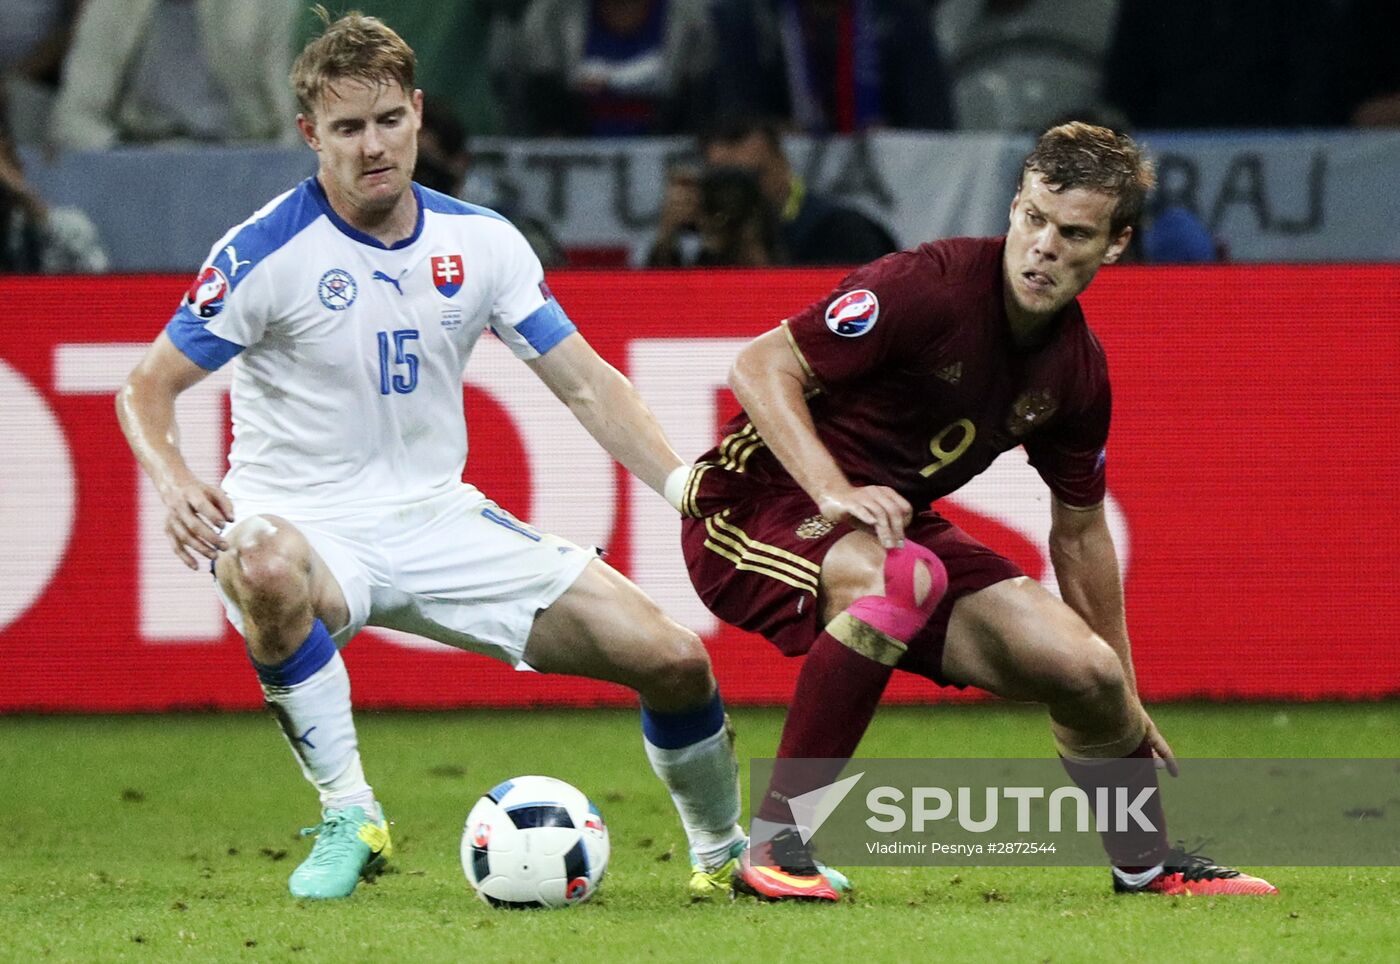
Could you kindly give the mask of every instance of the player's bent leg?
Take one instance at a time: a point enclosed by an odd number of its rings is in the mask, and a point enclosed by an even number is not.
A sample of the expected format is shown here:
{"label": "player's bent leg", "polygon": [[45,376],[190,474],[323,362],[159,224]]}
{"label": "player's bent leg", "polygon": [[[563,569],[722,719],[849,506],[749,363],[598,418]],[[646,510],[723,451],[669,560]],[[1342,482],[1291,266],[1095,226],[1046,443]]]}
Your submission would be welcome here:
{"label": "player's bent leg", "polygon": [[726,892],[745,835],[739,826],[740,804],[737,761],[732,735],[703,644],[695,634],[673,622],[633,583],[598,559],[589,564],[572,586],[536,618],[523,658],[538,670],[607,680],[629,686],[641,695],[644,747],[654,771],[667,786],[686,832],[692,857],[691,897],[703,900]]}
{"label": "player's bent leg", "polygon": [[[1146,725],[1139,706],[1129,695],[1121,663],[1115,653],[1072,609],[1026,576],[1000,582],[961,598],[953,608],[946,636],[942,667],[947,679],[965,685],[975,685],[1010,700],[1044,703],[1049,709],[1060,748],[1090,756],[1109,756],[1114,749],[1130,750],[1140,740]],[[1091,752],[1101,746],[1105,752]]]}
{"label": "player's bent leg", "polygon": [[310,855],[291,875],[288,888],[296,897],[325,899],[349,896],[362,876],[376,872],[392,852],[387,824],[363,773],[352,715],[349,677],[326,623],[339,628],[350,620],[342,591],[326,565],[300,531],[286,520],[271,516],[255,516],[241,521],[229,534],[230,548],[217,558],[216,573],[222,592],[238,607],[251,661],[258,675],[265,699],[308,780],[318,789],[322,810],[322,823],[304,832],[318,837]]}
{"label": "player's bent leg", "polygon": [[798,834],[788,800],[835,781],[867,730],[894,668],[942,598],[947,588],[947,571],[934,553],[912,541],[899,549],[887,551],[866,533],[854,532],[841,537],[822,562],[820,602],[825,625],[806,654],[785,724],[772,777],[753,822],[752,851],[741,859],[735,890],[767,899],[836,900],[850,885],[844,876],[818,863]]}
{"label": "player's bent leg", "polygon": [[682,713],[706,705],[716,690],[708,654],[698,635],[671,620],[637,586],[606,563],[596,559],[590,562],[568,590],[536,617],[524,651],[524,660],[537,670],[616,682],[637,691],[648,708],[660,712]]}
{"label": "player's bent leg", "polygon": [[1168,845],[1158,779],[1146,733],[1145,713],[1129,690],[1120,659],[1073,610],[1034,581],[1023,577],[998,583],[960,599],[952,611],[944,647],[943,672],[951,681],[980,687],[1008,699],[1044,703],[1050,710],[1055,738],[1067,772],[1093,802],[1101,785],[1127,785],[1131,800],[1142,790],[1154,790],[1142,810],[1153,830],[1108,831],[1101,834],[1113,868],[1115,890],[1122,892],[1254,894],[1277,893],[1267,882],[1215,864],[1207,858]]}
{"label": "player's bent leg", "polygon": [[310,631],[315,618],[337,629],[349,622],[348,606],[330,570],[295,525],[277,516],[261,515],[242,519],[228,534],[229,549],[219,555],[214,568],[221,589],[243,612],[243,632],[253,659],[270,665],[287,660]]}
{"label": "player's bent leg", "polygon": [[[1008,699],[1044,703],[1049,709],[1055,738],[1067,771],[1093,801],[1099,784],[1125,780],[1156,790],[1157,783],[1147,742],[1145,714],[1129,690],[1121,662],[1111,648],[1069,607],[1031,579],[1024,577],[1006,580],[964,597],[952,609],[945,645],[942,671],[954,682],[975,685]],[[1104,844],[1114,865],[1141,871],[1155,866],[1166,855],[1167,841],[1159,794],[1154,792],[1145,811],[1153,830],[1134,834],[1103,833]]]}

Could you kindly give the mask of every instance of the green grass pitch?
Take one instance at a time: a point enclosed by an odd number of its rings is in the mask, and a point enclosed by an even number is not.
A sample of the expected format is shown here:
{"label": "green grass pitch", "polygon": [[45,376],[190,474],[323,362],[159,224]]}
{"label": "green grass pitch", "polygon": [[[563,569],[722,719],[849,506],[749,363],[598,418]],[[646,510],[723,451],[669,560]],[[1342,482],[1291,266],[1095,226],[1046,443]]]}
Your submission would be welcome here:
{"label": "green grass pitch", "polygon": [[[580,961],[877,961],[1396,960],[1400,952],[1400,871],[1394,868],[1273,868],[1266,873],[1284,892],[1276,899],[1113,897],[1104,869],[852,868],[858,893],[838,906],[760,905],[751,901],[698,906],[687,903],[685,845],[667,796],[646,765],[634,712],[544,711],[359,715],[365,766],[391,816],[398,853],[392,871],[343,902],[296,902],[286,894],[285,878],[309,848],[294,832],[315,820],[315,805],[271,719],[261,714],[67,718],[0,717],[0,961]],[[595,902],[561,912],[496,912],[474,899],[457,863],[462,820],[475,798],[503,777],[534,771],[577,783],[598,802],[610,825],[613,853],[607,878]],[[1400,756],[1400,703],[1350,705],[1163,706],[1153,715],[1182,756]],[[1042,712],[1022,707],[980,706],[884,709],[861,750],[867,756],[1040,756],[1052,752]],[[736,710],[741,757],[772,755],[782,717],[778,710]]]}

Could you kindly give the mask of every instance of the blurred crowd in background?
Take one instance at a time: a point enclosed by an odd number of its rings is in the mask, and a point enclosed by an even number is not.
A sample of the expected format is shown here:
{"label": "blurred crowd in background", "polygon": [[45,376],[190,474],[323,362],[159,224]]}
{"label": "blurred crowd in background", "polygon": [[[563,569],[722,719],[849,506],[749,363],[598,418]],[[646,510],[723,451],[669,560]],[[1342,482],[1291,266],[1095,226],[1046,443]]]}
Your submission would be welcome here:
{"label": "blurred crowd in background", "polygon": [[[676,166],[664,189],[657,233],[646,262],[654,266],[857,263],[894,249],[896,241],[872,218],[806,188],[784,156],[783,134],[844,135],[883,130],[1034,131],[1073,117],[1131,130],[1400,127],[1400,3],[1391,0],[474,0],[363,0],[330,6],[381,16],[414,47],[428,105],[418,180],[462,197],[475,136],[523,138],[694,136],[695,163]],[[0,270],[32,272],[102,271],[107,263],[97,233],[78,210],[48,205],[27,182],[16,144],[56,153],[153,144],[297,144],[288,75],[294,54],[320,28],[307,3],[288,0],[0,0]],[[514,199],[504,205],[549,266],[564,264],[564,251],[527,203]],[[1173,227],[1186,261],[1220,257],[1219,244],[1190,223]]]}

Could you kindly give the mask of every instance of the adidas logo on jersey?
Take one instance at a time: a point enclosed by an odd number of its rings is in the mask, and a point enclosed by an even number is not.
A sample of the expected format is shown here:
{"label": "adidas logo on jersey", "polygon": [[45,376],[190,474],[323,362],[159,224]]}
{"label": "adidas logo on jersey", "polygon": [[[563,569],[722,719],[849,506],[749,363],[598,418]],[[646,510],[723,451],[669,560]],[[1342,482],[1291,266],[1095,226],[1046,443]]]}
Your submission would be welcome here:
{"label": "adidas logo on jersey", "polygon": [[935,373],[939,378],[952,385],[956,385],[960,381],[963,367],[962,362],[958,361],[938,369]]}

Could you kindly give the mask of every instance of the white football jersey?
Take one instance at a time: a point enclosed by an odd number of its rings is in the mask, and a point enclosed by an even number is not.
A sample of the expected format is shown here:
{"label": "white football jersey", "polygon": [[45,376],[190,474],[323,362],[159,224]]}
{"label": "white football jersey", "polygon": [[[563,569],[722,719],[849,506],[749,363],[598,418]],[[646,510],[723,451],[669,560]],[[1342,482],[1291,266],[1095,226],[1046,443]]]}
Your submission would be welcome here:
{"label": "white football jersey", "polygon": [[232,386],[233,443],[223,484],[243,515],[248,509],[330,515],[430,497],[459,484],[468,451],[463,402],[463,371],[474,344],[488,326],[523,360],[538,357],[576,330],[544,284],[541,265],[520,233],[500,215],[412,184],[420,214],[413,235],[389,248],[336,215],[315,177],[275,199],[219,240],[165,331],[177,347],[200,366],[211,371],[236,358]]}

